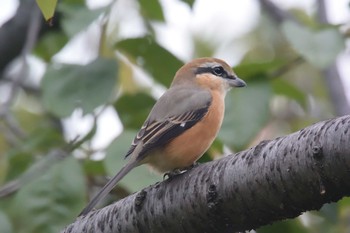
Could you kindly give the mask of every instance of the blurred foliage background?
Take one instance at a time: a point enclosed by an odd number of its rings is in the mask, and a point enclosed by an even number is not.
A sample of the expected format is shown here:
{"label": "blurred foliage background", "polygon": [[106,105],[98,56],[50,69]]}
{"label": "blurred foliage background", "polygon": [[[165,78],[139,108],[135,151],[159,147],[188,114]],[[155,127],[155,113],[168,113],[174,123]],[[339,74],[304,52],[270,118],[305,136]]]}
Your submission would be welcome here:
{"label": "blurred foliage background", "polygon": [[[329,22],[327,15],[327,6],[324,1],[312,1],[311,9],[283,6],[277,1],[260,0],[250,1],[255,10],[245,13],[246,21],[253,21],[249,27],[242,23],[241,28],[224,17],[224,13],[216,12],[221,1],[209,2],[209,8],[200,7],[202,0],[183,0],[171,1],[190,14],[203,14],[206,23],[199,26],[188,27],[186,32],[179,30],[164,36],[164,29],[174,27],[169,20],[170,15],[183,21],[181,13],[176,13],[177,8],[167,7],[167,0],[116,0],[98,7],[81,0],[66,0],[50,1],[42,9],[48,21],[44,22],[35,2],[31,0],[21,0],[16,14],[0,28],[0,133],[0,233],[21,232],[57,232],[73,220],[92,196],[106,181],[105,177],[114,175],[125,162],[123,158],[137,130],[142,124],[155,101],[169,85],[176,71],[183,63],[200,56],[213,56],[225,59],[234,66],[237,74],[249,84],[247,88],[231,91],[226,99],[226,114],[222,129],[214,144],[200,161],[206,162],[229,153],[246,149],[264,139],[270,139],[296,131],[312,123],[331,117],[350,113],[344,82],[348,77],[341,77],[336,62],[339,56],[349,56],[349,48],[345,45],[350,35],[349,22],[334,25]],[[287,220],[257,229],[256,232],[350,232],[350,199],[345,198],[337,203],[325,205],[319,212],[308,212],[293,220]],[[150,173],[146,166],[141,166],[129,174],[100,207],[163,179],[161,175]],[[233,14],[243,11],[239,8],[227,9]],[[238,34],[231,33],[230,25],[235,25]],[[52,9],[56,9],[55,15],[51,19]]]}

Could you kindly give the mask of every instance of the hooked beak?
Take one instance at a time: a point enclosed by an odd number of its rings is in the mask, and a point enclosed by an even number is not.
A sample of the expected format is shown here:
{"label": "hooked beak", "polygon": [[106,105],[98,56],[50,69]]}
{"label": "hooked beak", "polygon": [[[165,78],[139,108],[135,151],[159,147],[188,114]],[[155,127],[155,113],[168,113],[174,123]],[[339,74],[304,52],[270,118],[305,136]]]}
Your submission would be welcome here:
{"label": "hooked beak", "polygon": [[243,80],[239,78],[235,75],[230,75],[227,80],[230,87],[245,87],[246,85],[246,84]]}

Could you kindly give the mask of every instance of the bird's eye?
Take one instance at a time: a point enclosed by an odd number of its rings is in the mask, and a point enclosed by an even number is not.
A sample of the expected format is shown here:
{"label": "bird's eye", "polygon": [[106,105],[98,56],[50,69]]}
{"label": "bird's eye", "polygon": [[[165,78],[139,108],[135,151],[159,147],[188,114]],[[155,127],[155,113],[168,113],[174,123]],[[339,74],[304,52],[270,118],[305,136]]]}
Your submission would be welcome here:
{"label": "bird's eye", "polygon": [[222,76],[224,72],[224,71],[223,67],[219,66],[215,67],[212,69],[213,74],[218,76]]}

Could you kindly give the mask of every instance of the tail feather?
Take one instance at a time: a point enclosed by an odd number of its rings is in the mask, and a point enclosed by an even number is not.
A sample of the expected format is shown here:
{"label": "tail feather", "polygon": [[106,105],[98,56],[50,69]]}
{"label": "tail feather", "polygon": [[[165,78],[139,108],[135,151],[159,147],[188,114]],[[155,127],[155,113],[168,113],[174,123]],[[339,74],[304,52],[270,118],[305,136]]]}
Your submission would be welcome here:
{"label": "tail feather", "polygon": [[89,203],[82,211],[79,215],[79,216],[83,216],[90,212],[96,205],[100,200],[107,196],[110,192],[121,179],[131,170],[138,165],[137,161],[133,160],[127,163],[114,177],[107,182],[107,183],[98,193]]}

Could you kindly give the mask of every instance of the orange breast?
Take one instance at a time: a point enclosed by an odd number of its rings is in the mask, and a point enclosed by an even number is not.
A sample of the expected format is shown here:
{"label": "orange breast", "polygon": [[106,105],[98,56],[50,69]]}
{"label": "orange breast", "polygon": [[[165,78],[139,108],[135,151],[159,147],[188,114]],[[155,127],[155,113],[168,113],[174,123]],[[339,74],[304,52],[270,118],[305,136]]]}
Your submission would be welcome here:
{"label": "orange breast", "polygon": [[188,167],[201,157],[210,146],[215,138],[221,126],[223,120],[225,104],[224,103],[224,95],[218,91],[214,91],[212,94],[212,103],[207,113],[202,120],[176,138],[171,141],[164,149],[160,150],[153,154],[147,159],[147,163],[156,170],[160,172],[165,172],[180,168]]}

